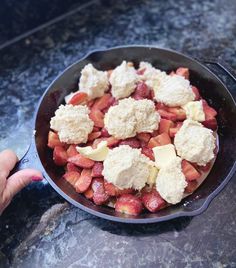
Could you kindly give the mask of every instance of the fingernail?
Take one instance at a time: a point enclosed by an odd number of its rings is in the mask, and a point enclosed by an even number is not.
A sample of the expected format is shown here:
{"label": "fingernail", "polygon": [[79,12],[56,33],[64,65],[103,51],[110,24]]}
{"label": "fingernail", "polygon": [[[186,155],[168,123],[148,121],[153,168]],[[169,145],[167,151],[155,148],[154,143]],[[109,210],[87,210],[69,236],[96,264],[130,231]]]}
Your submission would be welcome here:
{"label": "fingernail", "polygon": [[38,181],[42,181],[43,179],[43,178],[38,176],[34,176],[30,179],[33,181],[37,182]]}

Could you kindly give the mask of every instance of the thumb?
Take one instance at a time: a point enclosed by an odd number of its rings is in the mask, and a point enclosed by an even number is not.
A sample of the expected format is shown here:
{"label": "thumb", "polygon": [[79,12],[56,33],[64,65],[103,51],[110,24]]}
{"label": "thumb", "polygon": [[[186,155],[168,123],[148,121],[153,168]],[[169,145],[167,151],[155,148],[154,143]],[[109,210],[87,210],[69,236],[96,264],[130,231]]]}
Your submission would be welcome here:
{"label": "thumb", "polygon": [[42,173],[36,170],[32,169],[25,169],[17,172],[10,176],[7,180],[6,186],[4,190],[3,195],[4,195],[8,197],[7,199],[12,199],[15,194],[17,193],[30,183],[30,182],[38,180],[38,181],[43,180],[43,178]]}

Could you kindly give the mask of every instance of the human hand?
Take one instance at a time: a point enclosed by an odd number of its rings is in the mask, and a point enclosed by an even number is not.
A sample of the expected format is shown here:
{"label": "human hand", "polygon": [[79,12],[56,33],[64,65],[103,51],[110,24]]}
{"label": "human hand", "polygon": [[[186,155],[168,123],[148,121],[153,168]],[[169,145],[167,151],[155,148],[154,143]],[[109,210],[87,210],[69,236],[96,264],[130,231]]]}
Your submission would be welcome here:
{"label": "human hand", "polygon": [[8,178],[10,172],[14,167],[18,161],[18,159],[16,155],[13,151],[7,149],[1,152],[0,153],[0,215],[1,215],[3,211],[10,203],[15,194],[17,193],[30,183],[30,182],[35,181],[41,181],[43,178],[41,172],[31,169],[27,169],[21,170],[15,173]]}

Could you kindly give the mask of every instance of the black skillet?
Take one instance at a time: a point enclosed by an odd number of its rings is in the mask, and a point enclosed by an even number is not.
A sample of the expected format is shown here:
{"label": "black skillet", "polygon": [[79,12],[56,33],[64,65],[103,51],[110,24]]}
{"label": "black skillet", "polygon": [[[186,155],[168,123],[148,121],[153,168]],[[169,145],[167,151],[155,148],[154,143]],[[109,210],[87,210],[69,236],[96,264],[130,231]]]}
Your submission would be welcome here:
{"label": "black skillet", "polygon": [[[43,171],[44,176],[54,189],[69,202],[78,207],[92,214],[109,220],[128,223],[151,223],[164,221],[183,216],[192,216],[197,215],[205,211],[211,201],[225,186],[232,177],[236,169],[236,105],[232,96],[224,84],[205,66],[198,61],[177,52],[160,48],[145,46],[124,46],[98,51],[93,51],[69,67],[52,82],[42,97],[35,115],[35,119],[34,123],[35,133],[32,143],[28,151],[18,164],[17,169],[21,169],[27,167],[36,167]],[[218,112],[219,153],[212,169],[206,180],[194,193],[183,200],[177,205],[168,207],[156,213],[145,212],[138,216],[130,216],[117,213],[111,208],[104,206],[97,206],[78,193],[64,180],[60,178],[63,170],[55,165],[52,160],[52,152],[47,146],[47,137],[49,129],[49,122],[55,111],[64,100],[64,96],[77,89],[77,86],[81,70],[86,64],[91,63],[98,69],[105,70],[111,69],[120,64],[123,60],[132,61],[136,65],[141,61],[146,61],[151,63],[156,67],[162,70],[168,71],[173,70],[181,66],[190,68],[190,79],[191,83],[199,88],[201,94]],[[226,73],[236,80],[228,70],[224,69]],[[218,64],[222,69],[224,67]]]}

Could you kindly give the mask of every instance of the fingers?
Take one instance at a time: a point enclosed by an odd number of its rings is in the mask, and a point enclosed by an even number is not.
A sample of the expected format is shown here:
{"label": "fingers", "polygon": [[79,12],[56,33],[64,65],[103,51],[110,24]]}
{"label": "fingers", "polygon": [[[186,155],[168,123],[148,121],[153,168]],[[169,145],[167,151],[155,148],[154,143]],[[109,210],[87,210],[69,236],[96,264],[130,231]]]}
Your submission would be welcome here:
{"label": "fingers", "polygon": [[33,181],[40,180],[41,177],[43,179],[41,172],[38,171],[33,169],[25,169],[17,172],[11,176],[7,179],[6,186],[3,192],[3,199],[6,200],[11,200],[13,196],[21,190],[31,182]]}
{"label": "fingers", "polygon": [[8,149],[1,152],[0,153],[0,194],[2,193],[5,187],[6,183],[6,179],[8,176],[10,172],[14,167],[18,161],[18,159],[15,153],[12,151]]}

